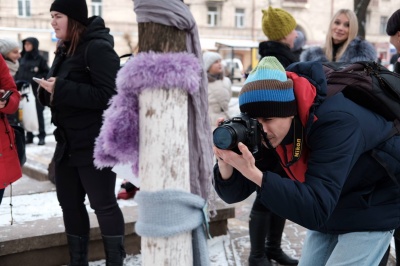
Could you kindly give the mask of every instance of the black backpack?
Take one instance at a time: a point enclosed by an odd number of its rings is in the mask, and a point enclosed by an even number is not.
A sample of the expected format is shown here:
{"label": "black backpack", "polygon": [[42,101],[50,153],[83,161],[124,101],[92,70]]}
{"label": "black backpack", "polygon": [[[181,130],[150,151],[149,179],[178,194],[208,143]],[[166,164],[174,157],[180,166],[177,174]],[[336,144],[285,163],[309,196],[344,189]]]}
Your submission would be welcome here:
{"label": "black backpack", "polygon": [[325,73],[328,86],[327,97],[331,96],[339,92],[343,92],[344,96],[350,99],[356,103],[384,117],[390,121],[400,120],[400,75],[388,70],[383,66],[373,61],[362,61],[354,63],[323,63],[323,69]]}

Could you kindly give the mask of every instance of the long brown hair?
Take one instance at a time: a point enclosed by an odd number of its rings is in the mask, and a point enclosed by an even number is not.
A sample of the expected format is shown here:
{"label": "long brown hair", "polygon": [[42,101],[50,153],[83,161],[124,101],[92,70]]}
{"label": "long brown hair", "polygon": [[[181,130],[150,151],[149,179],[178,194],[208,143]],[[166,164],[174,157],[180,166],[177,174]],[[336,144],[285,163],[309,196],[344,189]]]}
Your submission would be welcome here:
{"label": "long brown hair", "polygon": [[[69,40],[70,44],[70,45],[66,54],[69,56],[73,55],[80,40],[83,33],[86,31],[87,27],[81,23],[69,17],[68,18],[67,39]],[[59,43],[59,47],[63,46],[65,42],[61,40]]]}
{"label": "long brown hair", "polygon": [[338,61],[343,54],[347,48],[350,42],[354,40],[357,36],[358,30],[358,20],[354,11],[347,9],[341,9],[336,12],[331,21],[329,25],[328,32],[326,38],[325,49],[325,53],[328,60],[331,61],[333,60],[333,51],[332,30],[332,26],[338,16],[342,14],[346,15],[349,20],[349,35],[347,39],[343,44],[338,50],[336,56],[336,61]]}

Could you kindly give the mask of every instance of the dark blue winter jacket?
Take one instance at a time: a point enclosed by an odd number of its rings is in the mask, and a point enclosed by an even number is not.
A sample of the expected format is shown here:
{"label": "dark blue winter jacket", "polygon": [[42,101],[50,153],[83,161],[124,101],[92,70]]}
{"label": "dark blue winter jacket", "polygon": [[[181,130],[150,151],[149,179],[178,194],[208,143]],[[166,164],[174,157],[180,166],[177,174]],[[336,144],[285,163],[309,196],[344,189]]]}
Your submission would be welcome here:
{"label": "dark blue winter jacket", "polygon": [[[309,151],[304,183],[284,178],[273,172],[262,169],[275,159],[272,151],[256,164],[264,173],[261,187],[259,187],[235,170],[231,178],[227,180],[221,179],[217,163],[214,169],[215,188],[220,197],[228,203],[232,203],[244,200],[256,190],[261,201],[267,208],[279,215],[307,228],[326,233],[343,233],[361,231],[385,231],[394,229],[400,226],[400,188],[389,175],[400,177],[400,136],[395,136],[387,140],[393,128],[393,122],[389,122],[380,116],[358,105],[346,98],[340,93],[325,100],[318,108],[314,114],[319,118],[309,127],[306,144]],[[324,77],[316,77],[314,72],[315,83],[324,86]],[[312,68],[301,69],[300,63],[300,70],[305,71]]]}

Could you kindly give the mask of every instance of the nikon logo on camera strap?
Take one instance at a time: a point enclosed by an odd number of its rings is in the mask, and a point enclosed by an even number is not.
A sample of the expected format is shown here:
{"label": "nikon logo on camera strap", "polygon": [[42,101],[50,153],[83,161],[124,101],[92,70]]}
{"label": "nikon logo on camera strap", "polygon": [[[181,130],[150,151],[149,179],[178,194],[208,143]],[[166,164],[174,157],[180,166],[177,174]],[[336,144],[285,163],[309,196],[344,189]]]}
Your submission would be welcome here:
{"label": "nikon logo on camera strap", "polygon": [[292,157],[291,161],[290,161],[284,166],[289,167],[299,160],[301,156],[303,148],[303,144],[304,138],[303,128],[298,118],[296,116],[293,120],[294,132],[293,146]]}

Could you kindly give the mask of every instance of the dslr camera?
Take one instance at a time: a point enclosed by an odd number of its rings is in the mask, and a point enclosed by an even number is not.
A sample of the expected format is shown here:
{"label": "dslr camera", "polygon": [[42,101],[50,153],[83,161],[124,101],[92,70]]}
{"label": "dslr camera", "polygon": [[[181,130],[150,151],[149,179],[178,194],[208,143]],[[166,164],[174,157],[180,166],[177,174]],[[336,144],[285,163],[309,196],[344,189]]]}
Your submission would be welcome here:
{"label": "dslr camera", "polygon": [[217,128],[213,132],[213,141],[215,146],[220,149],[227,150],[231,150],[239,154],[241,154],[237,146],[240,141],[247,146],[249,150],[253,155],[257,153],[261,146],[261,138],[262,130],[261,126],[257,120],[249,116],[245,113],[241,113],[231,119],[221,122]]}

